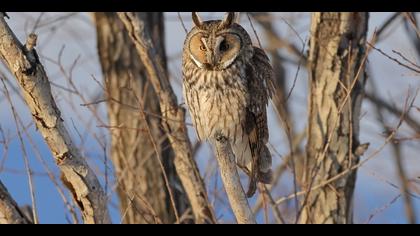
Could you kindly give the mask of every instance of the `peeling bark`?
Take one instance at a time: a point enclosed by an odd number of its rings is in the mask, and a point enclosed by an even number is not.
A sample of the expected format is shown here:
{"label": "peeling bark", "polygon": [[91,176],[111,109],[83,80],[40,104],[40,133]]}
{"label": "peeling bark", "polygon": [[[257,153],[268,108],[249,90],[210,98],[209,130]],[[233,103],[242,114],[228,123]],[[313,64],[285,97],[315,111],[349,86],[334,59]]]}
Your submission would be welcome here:
{"label": "peeling bark", "polygon": [[[34,121],[39,131],[48,145],[66,183],[72,193],[77,204],[80,208],[85,223],[110,223],[106,197],[97,177],[87,163],[75,146],[65,126],[59,110],[55,102],[51,92],[51,87],[46,73],[43,66],[39,61],[35,50],[32,45],[23,46],[11,30],[3,18],[3,14],[0,13],[0,54],[6,65],[17,80],[23,94],[25,101],[31,112]],[[34,38],[31,34],[28,42]]]}
{"label": "peeling bark", "polygon": [[[108,96],[112,98],[107,100],[109,122],[111,127],[120,127],[111,130],[111,155],[118,180],[118,193],[121,204],[120,209],[124,223],[149,223],[154,222],[154,216],[143,212],[149,212],[148,207],[142,200],[135,196],[143,196],[151,206],[159,219],[164,223],[172,223],[176,221],[170,201],[170,197],[165,185],[164,179],[157,157],[163,162],[176,203],[177,210],[181,215],[188,206],[188,200],[177,176],[173,164],[173,151],[160,125],[161,121],[161,114],[158,100],[151,84],[148,80],[144,66],[141,62],[134,45],[116,13],[110,12],[96,12],[94,15],[97,32],[98,50]],[[146,29],[151,33],[154,43],[158,46],[158,53],[165,63],[166,57],[164,43],[163,13],[151,12],[147,14]],[[157,144],[158,150],[154,150],[153,141]],[[145,117],[141,116],[143,107],[145,111]],[[151,137],[146,132],[150,127]]]}
{"label": "peeling bark", "polygon": [[[312,18],[309,59],[310,91],[308,139],[305,172],[303,177],[305,189],[309,189],[313,186],[334,176],[358,163],[360,153],[356,153],[360,144],[358,139],[359,135],[359,124],[361,104],[363,96],[365,80],[364,71],[366,34],[367,34],[368,13],[356,13],[313,13]],[[356,176],[356,169],[334,182],[319,189],[311,191],[304,197],[300,223],[352,223],[352,200]]]}

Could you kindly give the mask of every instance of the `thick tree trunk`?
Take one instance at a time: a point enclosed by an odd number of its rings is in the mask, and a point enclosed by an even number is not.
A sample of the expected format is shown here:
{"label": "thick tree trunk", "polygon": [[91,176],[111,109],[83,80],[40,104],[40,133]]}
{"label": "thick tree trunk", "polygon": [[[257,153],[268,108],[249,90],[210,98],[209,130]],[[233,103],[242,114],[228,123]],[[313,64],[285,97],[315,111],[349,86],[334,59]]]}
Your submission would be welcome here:
{"label": "thick tree trunk", "polygon": [[[312,186],[317,185],[358,163],[360,153],[355,152],[359,145],[359,119],[365,79],[364,73],[366,33],[367,34],[368,13],[355,13],[313,13],[312,17],[309,62],[310,89],[309,118],[307,154],[303,179],[305,190],[310,190]],[[317,189],[308,192],[302,200],[303,207],[300,220],[301,223],[352,223],[352,199],[356,177],[356,171],[352,171],[336,181]]]}
{"label": "thick tree trunk", "polygon": [[[98,51],[106,85],[108,100],[108,114],[112,141],[111,152],[111,157],[115,167],[121,211],[124,223],[156,223],[154,213],[164,223],[175,223],[175,215],[170,201],[170,197],[159,162],[159,158],[163,162],[178,212],[182,213],[187,205],[187,199],[181,187],[173,165],[173,152],[160,126],[160,120],[161,114],[158,100],[152,86],[148,80],[144,67],[139,58],[136,49],[122,23],[116,13],[110,13],[99,12],[94,14],[97,28]],[[148,18],[146,29],[152,35],[159,54],[165,64],[164,30],[163,14],[150,12]]]}

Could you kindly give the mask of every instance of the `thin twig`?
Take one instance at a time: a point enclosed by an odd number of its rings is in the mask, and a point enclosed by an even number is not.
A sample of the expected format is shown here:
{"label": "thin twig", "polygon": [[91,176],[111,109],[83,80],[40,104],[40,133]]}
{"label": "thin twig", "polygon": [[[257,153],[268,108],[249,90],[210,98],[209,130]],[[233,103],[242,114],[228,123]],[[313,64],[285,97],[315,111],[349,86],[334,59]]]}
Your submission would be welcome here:
{"label": "thin twig", "polygon": [[307,189],[307,190],[297,192],[296,194],[292,194],[288,196],[280,198],[281,199],[276,200],[276,204],[280,204],[286,201],[294,198],[297,196],[301,196],[310,192],[316,190],[325,186],[345,176],[352,171],[363,166],[367,162],[376,157],[386,146],[388,144],[393,140],[397,132],[400,128],[403,122],[404,118],[408,113],[413,104],[417,97],[419,90],[417,90],[415,95],[411,101],[412,102],[408,101],[409,97],[408,95],[405,103],[404,110],[401,114],[398,124],[396,126],[385,140],[383,144],[376,150],[364,160],[343,171],[327,180],[324,181],[317,185]]}
{"label": "thin twig", "polygon": [[260,48],[262,49],[262,45],[257,33],[255,29],[251,19],[249,15],[249,13],[246,13],[248,19],[251,27],[253,29],[254,35],[255,35],[258,42]]}
{"label": "thin twig", "polygon": [[177,12],[178,18],[179,19],[186,34],[188,34],[188,31],[185,25],[181,15],[180,16],[180,12]]}
{"label": "thin twig", "polygon": [[372,214],[370,214],[368,218],[365,222],[365,224],[369,224],[374,217],[378,214],[382,212],[388,208],[398,200],[401,196],[401,194],[398,194],[398,195],[391,200],[391,201],[380,208],[375,210]]}
{"label": "thin twig", "polygon": [[398,60],[397,59],[390,56],[384,52],[380,49],[377,48],[368,42],[367,45],[372,48],[379,52],[379,53],[383,55],[387,58],[397,63],[397,64],[410,70],[420,74],[420,69],[417,69],[403,63]]}
{"label": "thin twig", "polygon": [[53,155],[58,166],[62,172],[64,182],[75,198],[74,198],[83,214],[84,223],[110,223],[110,218],[106,203],[105,195],[98,179],[78,150],[64,125],[63,119],[51,92],[51,88],[48,77],[42,64],[37,60],[31,60],[36,52],[35,49],[26,47],[27,51],[23,50],[22,44],[16,37],[2,17],[0,17],[0,50],[0,54],[4,60],[6,65],[16,78],[24,95],[26,103],[31,111],[33,119],[46,141]]}
{"label": "thin twig", "polygon": [[26,149],[19,126],[19,123],[17,119],[17,113],[11,99],[10,95],[3,78],[1,78],[2,83],[5,93],[6,97],[11,109],[15,123],[15,125],[21,147],[25,167],[28,179],[28,181],[30,192],[32,207],[32,219],[34,220],[34,224],[39,224],[38,220],[39,220],[37,212],[36,202],[35,195],[35,191],[33,182],[32,171],[30,167],[28,159],[28,155]]}

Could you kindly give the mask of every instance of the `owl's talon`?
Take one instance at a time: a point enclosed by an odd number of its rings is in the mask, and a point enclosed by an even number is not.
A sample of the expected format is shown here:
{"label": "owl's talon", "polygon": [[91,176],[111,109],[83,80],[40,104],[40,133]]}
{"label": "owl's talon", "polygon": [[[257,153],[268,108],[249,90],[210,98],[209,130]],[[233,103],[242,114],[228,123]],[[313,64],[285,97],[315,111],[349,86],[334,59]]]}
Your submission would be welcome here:
{"label": "owl's talon", "polygon": [[221,142],[226,142],[227,140],[227,138],[220,133],[216,133],[215,136],[216,141]]}
{"label": "owl's talon", "polygon": [[253,197],[256,191],[257,185],[256,186],[256,181],[252,180],[251,179],[248,187],[248,190],[246,194],[247,196],[247,198],[249,198]]}

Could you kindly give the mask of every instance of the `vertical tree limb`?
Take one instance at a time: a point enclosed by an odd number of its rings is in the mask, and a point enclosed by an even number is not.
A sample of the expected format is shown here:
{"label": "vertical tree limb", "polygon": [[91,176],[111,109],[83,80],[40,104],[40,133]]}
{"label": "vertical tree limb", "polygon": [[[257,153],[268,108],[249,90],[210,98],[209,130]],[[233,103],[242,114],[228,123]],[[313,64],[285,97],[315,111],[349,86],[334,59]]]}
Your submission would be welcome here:
{"label": "vertical tree limb", "polygon": [[146,69],[149,79],[153,86],[159,100],[162,117],[162,125],[165,130],[175,154],[174,162],[176,169],[190,201],[195,218],[198,223],[217,223],[213,211],[208,200],[206,189],[195,162],[192,156],[192,149],[185,123],[185,109],[178,106],[177,99],[170,84],[169,79],[163,68],[162,61],[158,54],[153,44],[153,40],[145,28],[145,23],[146,13],[122,12],[118,14],[136,47],[138,54]]}
{"label": "vertical tree limb", "polygon": [[[146,223],[154,221],[154,216],[140,213],[147,211],[148,205],[136,196],[131,200],[129,195],[142,196],[146,199],[163,223],[175,223],[175,216],[170,203],[170,196],[165,184],[163,173],[159,165],[159,159],[163,164],[169,180],[170,188],[174,194],[176,209],[181,215],[188,206],[188,200],[184,190],[180,185],[180,181],[176,173],[173,162],[174,153],[160,126],[161,122],[161,114],[156,94],[147,76],[145,69],[123,24],[115,12],[94,12],[97,37],[98,53],[106,87],[107,109],[110,126],[119,128],[110,129],[111,137],[111,156],[116,172],[116,176],[119,180],[117,189],[120,202],[120,210],[124,216],[123,223]],[[158,53],[163,60],[164,67],[166,71],[166,56],[164,44],[164,31],[163,12],[149,12],[147,15],[146,28],[151,34],[153,41],[158,47]],[[150,138],[147,134],[146,130],[150,130]],[[154,149],[153,141],[156,145],[158,150]]]}
{"label": "vertical tree limb", "polygon": [[[366,57],[366,39],[368,20],[368,13],[354,12],[345,12],[341,13],[329,12],[312,14],[309,60],[310,91],[308,136],[307,151],[304,180],[304,189],[310,189],[321,182],[345,171],[358,163],[360,155],[357,151],[359,146],[359,121],[365,81],[364,68]],[[352,223],[353,194],[356,180],[356,171],[351,171],[343,177],[317,190],[310,191],[306,194],[302,204],[301,217],[299,221],[303,223]]]}
{"label": "vertical tree limb", "polygon": [[0,54],[6,65],[17,80],[38,129],[47,143],[57,164],[61,171],[63,181],[72,194],[82,213],[82,216],[85,223],[110,223],[106,197],[97,177],[87,163],[75,146],[65,126],[59,110],[52,95],[49,81],[43,66],[40,62],[34,48],[36,44],[36,35],[31,34],[25,46],[21,44],[3,18],[3,13],[0,13]]}

